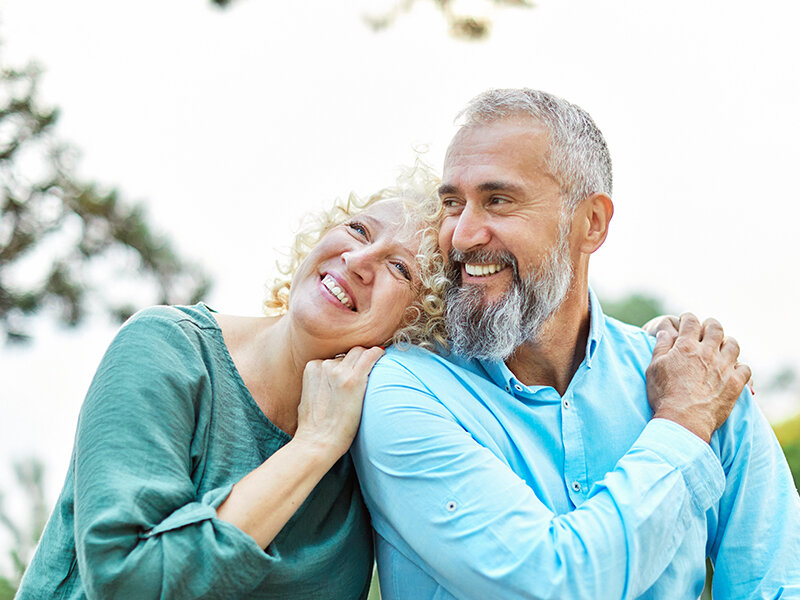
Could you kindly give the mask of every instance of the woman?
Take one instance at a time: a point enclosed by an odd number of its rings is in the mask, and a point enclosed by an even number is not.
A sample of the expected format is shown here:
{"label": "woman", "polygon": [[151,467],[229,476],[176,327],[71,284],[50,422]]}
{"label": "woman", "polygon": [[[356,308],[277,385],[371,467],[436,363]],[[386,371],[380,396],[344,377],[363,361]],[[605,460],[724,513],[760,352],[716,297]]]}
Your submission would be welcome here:
{"label": "woman", "polygon": [[419,212],[435,205],[427,194],[404,189],[380,192],[356,210],[340,206],[326,216],[315,232],[300,234],[289,269],[292,278],[275,286],[267,303],[272,314],[257,319],[216,314],[203,304],[191,307],[158,307],[137,313],[121,330],[104,357],[83,406],[66,483],[17,598],[366,598],[372,567],[370,526],[347,451],[358,427],[367,374],[393,338],[413,341],[422,312],[432,312],[424,281],[435,263],[435,237],[419,231]]}

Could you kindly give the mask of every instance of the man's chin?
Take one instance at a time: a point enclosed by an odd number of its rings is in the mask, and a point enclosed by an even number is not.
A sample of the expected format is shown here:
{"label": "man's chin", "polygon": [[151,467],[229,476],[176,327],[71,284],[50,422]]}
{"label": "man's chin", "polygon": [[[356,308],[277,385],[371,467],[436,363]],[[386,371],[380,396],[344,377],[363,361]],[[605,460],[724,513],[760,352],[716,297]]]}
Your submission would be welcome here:
{"label": "man's chin", "polygon": [[481,283],[463,283],[458,287],[471,295],[480,296],[480,305],[487,308],[496,305],[505,299],[508,293],[508,285],[498,286]]}

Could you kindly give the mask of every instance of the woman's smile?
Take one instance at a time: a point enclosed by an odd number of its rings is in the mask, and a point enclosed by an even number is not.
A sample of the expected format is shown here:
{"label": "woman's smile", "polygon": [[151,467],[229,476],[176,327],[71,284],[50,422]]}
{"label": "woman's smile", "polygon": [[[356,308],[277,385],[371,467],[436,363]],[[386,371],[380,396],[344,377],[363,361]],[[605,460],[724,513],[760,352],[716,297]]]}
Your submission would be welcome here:
{"label": "woman's smile", "polygon": [[327,273],[322,277],[321,282],[323,290],[328,292],[327,296],[331,296],[334,300],[338,301],[338,304],[354,312],[357,312],[357,307],[353,300],[346,290],[346,285],[331,274]]}

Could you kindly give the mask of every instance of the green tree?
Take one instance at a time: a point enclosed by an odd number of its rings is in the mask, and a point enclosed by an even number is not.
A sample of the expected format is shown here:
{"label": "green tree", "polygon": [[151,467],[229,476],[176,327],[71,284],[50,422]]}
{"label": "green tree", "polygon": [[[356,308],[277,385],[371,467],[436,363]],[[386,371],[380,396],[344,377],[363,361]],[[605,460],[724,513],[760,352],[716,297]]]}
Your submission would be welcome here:
{"label": "green tree", "polygon": [[637,326],[641,326],[651,319],[657,316],[667,314],[662,301],[654,297],[640,293],[634,293],[630,295],[613,301],[603,299],[602,305],[604,313],[612,317],[627,323]]}
{"label": "green tree", "polygon": [[[432,3],[442,14],[447,21],[451,36],[456,38],[470,40],[479,40],[487,38],[490,34],[492,23],[490,16],[470,9],[461,10],[458,1],[450,0],[424,0]],[[393,24],[401,14],[410,11],[420,0],[395,0],[393,6],[382,14],[363,17],[365,21],[375,32],[382,30]],[[535,4],[530,0],[484,0],[485,6],[498,7],[505,6],[531,8]],[[233,0],[211,0],[213,4],[222,7],[228,7]]]}
{"label": "green tree", "polygon": [[[209,282],[199,269],[179,258],[165,238],[153,232],[141,205],[123,201],[116,189],[107,189],[96,183],[80,180],[75,173],[75,151],[55,137],[53,130],[58,117],[58,110],[42,107],[36,96],[40,70],[32,63],[21,69],[8,68],[0,60],[0,332],[9,341],[28,339],[29,319],[44,310],[56,314],[61,321],[69,325],[79,324],[89,311],[99,308],[123,320],[142,305],[157,303],[192,303],[207,291]],[[136,303],[111,300],[111,285],[120,280],[136,281],[141,297]]]}
{"label": "green tree", "polygon": [[782,447],[794,479],[795,486],[800,488],[800,414],[795,417],[773,426],[776,436]]}

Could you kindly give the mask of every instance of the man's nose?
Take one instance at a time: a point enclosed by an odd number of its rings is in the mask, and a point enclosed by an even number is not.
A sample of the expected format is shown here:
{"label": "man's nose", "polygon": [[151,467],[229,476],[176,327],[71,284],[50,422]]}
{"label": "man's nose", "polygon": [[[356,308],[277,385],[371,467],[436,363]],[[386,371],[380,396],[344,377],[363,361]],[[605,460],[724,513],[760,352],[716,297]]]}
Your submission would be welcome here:
{"label": "man's nose", "polygon": [[486,219],[486,215],[472,204],[468,203],[457,217],[457,221],[453,230],[451,243],[453,248],[462,252],[486,245],[491,238]]}
{"label": "man's nose", "polygon": [[347,268],[350,271],[363,283],[368,284],[372,282],[379,257],[376,250],[373,246],[366,246],[342,253],[342,257]]}

